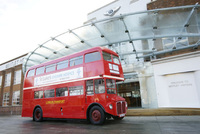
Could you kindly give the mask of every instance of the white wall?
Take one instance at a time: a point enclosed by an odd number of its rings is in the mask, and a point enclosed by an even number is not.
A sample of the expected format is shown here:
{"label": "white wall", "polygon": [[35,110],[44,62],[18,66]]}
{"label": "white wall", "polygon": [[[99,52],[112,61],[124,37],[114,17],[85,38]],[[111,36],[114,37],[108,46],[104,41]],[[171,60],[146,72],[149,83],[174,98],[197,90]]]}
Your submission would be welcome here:
{"label": "white wall", "polygon": [[199,53],[195,53],[192,55],[185,55],[176,57],[172,57],[166,60],[158,61],[153,62],[153,64],[155,79],[156,89],[158,101],[158,107],[177,107],[196,108],[200,108],[200,81],[199,83],[200,77],[200,53],[198,52]]}
{"label": "white wall", "polygon": [[96,18],[96,20],[99,20],[111,17],[109,16],[105,16],[104,13],[116,7],[120,6],[122,7],[118,10],[114,16],[118,15],[123,14],[134,12],[143,11],[147,10],[147,3],[151,2],[151,0],[114,0],[113,2],[98,9],[89,13],[88,16],[88,20],[90,20],[94,18]]}

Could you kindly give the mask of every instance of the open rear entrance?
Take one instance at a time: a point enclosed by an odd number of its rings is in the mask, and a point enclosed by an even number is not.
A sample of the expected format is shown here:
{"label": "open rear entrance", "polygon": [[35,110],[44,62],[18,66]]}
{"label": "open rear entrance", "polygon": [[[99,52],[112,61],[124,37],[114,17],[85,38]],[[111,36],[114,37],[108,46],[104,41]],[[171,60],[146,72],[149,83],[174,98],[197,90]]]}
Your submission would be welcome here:
{"label": "open rear entrance", "polygon": [[140,108],[141,106],[141,100],[140,89],[139,82],[132,82],[130,83],[123,83],[117,84],[118,95],[126,99],[129,108]]}

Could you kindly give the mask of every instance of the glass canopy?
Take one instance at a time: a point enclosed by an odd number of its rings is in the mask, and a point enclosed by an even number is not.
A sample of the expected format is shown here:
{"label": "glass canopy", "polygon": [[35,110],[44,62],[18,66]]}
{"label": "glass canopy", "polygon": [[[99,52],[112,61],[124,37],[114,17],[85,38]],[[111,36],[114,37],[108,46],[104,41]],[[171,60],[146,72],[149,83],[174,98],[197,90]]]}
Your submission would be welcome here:
{"label": "glass canopy", "polygon": [[165,8],[133,13],[125,14],[118,16],[98,21],[92,22],[77,28],[69,30],[54,37],[41,44],[41,45],[27,55],[24,62],[23,67],[25,72],[29,67],[38,64],[77,52],[93,47],[98,46],[104,46],[111,49],[119,54],[121,61],[125,59],[129,62],[124,62],[124,64],[130,64],[140,59],[157,55],[162,53],[166,53],[171,51],[193,47],[198,47],[199,43],[200,35],[200,5],[196,5],[177,7]]}

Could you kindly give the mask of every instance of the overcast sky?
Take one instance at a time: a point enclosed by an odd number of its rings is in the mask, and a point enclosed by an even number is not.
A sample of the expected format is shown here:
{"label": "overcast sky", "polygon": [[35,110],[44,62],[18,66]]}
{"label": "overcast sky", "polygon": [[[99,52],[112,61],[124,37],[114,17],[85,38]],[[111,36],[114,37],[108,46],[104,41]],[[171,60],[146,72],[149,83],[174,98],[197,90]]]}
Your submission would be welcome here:
{"label": "overcast sky", "polygon": [[87,14],[113,1],[114,0],[0,0],[0,64],[17,57],[34,50],[38,45],[55,36],[68,30],[68,29],[72,29],[82,25],[87,19]]}

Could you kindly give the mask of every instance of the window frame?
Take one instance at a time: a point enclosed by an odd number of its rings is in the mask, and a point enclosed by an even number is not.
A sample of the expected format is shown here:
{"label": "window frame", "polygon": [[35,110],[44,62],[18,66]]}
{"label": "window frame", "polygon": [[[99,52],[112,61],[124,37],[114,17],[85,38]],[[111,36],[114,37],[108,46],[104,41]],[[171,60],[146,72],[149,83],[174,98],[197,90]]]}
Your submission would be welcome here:
{"label": "window frame", "polygon": [[[19,106],[20,104],[20,90],[15,91],[13,92],[12,101],[12,106]],[[18,93],[16,98],[15,99],[15,95],[13,94]],[[14,104],[15,103],[17,104]]]}
{"label": "window frame", "polygon": [[11,72],[5,74],[5,78],[4,87],[8,87],[11,86]]}
{"label": "window frame", "polygon": [[[2,106],[5,107],[10,105],[8,105],[9,103],[10,97],[10,93],[9,92],[5,92],[4,94],[3,92],[3,97]],[[5,104],[7,105],[4,105]]]}
{"label": "window frame", "polygon": [[14,73],[14,82],[13,83],[14,85],[21,84],[22,70],[20,69],[21,70],[16,70]]}

